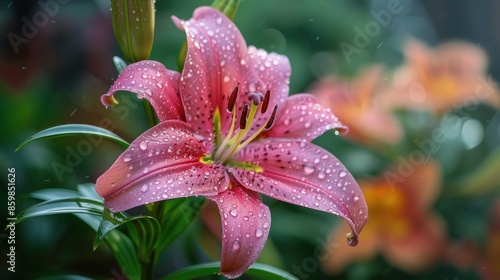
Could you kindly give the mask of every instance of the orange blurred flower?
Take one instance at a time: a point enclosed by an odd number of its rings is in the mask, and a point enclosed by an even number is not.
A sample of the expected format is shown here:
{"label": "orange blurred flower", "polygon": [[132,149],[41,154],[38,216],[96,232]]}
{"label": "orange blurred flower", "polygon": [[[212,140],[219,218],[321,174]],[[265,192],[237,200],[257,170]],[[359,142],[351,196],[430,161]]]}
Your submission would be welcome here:
{"label": "orange blurred flower", "polygon": [[376,65],[365,70],[352,80],[349,80],[334,76],[325,77],[312,87],[312,93],[318,98],[320,102],[329,107],[345,125],[349,127],[349,132],[346,136],[354,141],[377,148],[382,144],[395,144],[399,142],[403,136],[400,125],[390,113],[381,109],[374,104],[374,97],[378,90],[383,79],[384,72],[381,66]]}
{"label": "orange blurred flower", "polygon": [[488,234],[482,257],[477,269],[480,275],[486,280],[495,280],[500,279],[500,200],[494,204],[489,221]]}
{"label": "orange blurred flower", "polygon": [[417,272],[430,267],[444,254],[446,246],[445,229],[443,222],[431,209],[432,204],[439,192],[440,180],[440,167],[430,159],[426,164],[415,168],[414,172],[402,182],[391,185],[386,178],[392,171],[387,172],[378,178],[369,181],[359,182],[365,195],[370,215],[369,220],[360,236],[360,241],[357,247],[352,248],[345,245],[345,233],[349,230],[343,225],[339,225],[330,236],[329,244],[325,251],[323,266],[325,271],[335,273],[342,271],[346,266],[355,261],[368,261],[373,259],[379,252],[385,257],[386,261],[403,270],[410,272]]}
{"label": "orange blurred flower", "polygon": [[406,64],[396,71],[394,76],[393,87],[382,96],[381,103],[390,108],[396,107],[426,109],[441,114],[455,107],[460,107],[466,105],[476,106],[481,102],[489,103],[500,108],[500,96],[494,84],[491,80],[486,79],[487,55],[482,49],[469,43],[456,41],[441,44],[434,49],[431,49],[417,40],[409,40],[405,46],[404,53],[406,60]]}

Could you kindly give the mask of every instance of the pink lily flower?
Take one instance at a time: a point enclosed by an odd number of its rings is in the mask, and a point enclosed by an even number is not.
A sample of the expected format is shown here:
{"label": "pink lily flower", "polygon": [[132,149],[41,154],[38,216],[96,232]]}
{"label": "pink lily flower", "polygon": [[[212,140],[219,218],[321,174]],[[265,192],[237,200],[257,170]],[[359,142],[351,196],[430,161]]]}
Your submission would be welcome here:
{"label": "pink lily flower", "polygon": [[344,218],[352,229],[347,238],[351,245],[356,245],[358,235],[367,220],[367,207],[363,194],[353,177],[339,161],[327,151],[311,143],[313,139],[329,129],[346,129],[329,109],[322,106],[309,94],[298,94],[288,98],[290,67],[288,59],[284,56],[247,46],[237,27],[219,11],[208,7],[197,8],[192,19],[185,21],[172,17],[176,26],[187,33],[188,51],[182,74],[167,69],[157,61],[142,61],[129,65],[120,75],[108,93],[102,96],[103,105],[109,106],[116,102],[112,95],[117,91],[124,90],[136,93],[139,98],[147,98],[161,122],[137,138],[106,172],[97,180],[96,189],[111,211],[122,211],[144,204],[174,198],[203,195],[217,204],[221,215],[223,239],[221,259],[221,273],[230,278],[238,277],[257,259],[269,234],[271,219],[269,208],[263,204],[259,194],[263,194],[286,202],[335,214]]}

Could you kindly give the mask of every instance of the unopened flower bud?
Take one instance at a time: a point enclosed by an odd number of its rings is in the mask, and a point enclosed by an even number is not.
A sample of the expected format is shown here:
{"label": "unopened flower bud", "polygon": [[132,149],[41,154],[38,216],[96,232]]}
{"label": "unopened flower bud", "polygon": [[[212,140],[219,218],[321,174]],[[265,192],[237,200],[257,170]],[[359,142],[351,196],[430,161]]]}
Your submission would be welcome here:
{"label": "unopened flower bud", "polygon": [[111,0],[111,10],[114,33],[119,46],[126,59],[131,62],[135,62],[148,59],[152,48],[154,33],[155,13],[154,0]]}

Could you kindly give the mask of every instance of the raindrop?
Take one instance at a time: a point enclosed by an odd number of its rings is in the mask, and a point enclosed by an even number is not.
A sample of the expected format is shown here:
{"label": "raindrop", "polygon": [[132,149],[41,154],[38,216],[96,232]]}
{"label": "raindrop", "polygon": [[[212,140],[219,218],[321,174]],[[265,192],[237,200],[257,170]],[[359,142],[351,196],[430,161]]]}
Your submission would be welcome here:
{"label": "raindrop", "polygon": [[149,168],[147,167],[145,167],[143,171],[143,173],[148,173],[149,172]]}
{"label": "raindrop", "polygon": [[235,251],[239,249],[240,249],[241,246],[239,241],[237,240],[235,240],[232,245],[232,249]]}
{"label": "raindrop", "polygon": [[311,125],[312,124],[311,121],[307,121],[304,125],[305,128],[309,128]]}
{"label": "raindrop", "polygon": [[125,161],[123,162],[127,162],[131,161],[132,158],[131,155],[125,155],[123,159]]}
{"label": "raindrop", "polygon": [[262,229],[257,229],[255,233],[255,236],[258,238],[262,237],[264,233]]}
{"label": "raindrop", "polygon": [[235,217],[239,214],[238,213],[236,209],[232,209],[230,212],[231,216]]}
{"label": "raindrop", "polygon": [[169,198],[167,197],[169,196],[165,193],[161,196],[165,199]]}
{"label": "raindrop", "polygon": [[141,190],[140,188],[141,192],[144,192],[148,191],[148,187],[145,183],[141,188]]}
{"label": "raindrop", "polygon": [[359,199],[358,195],[357,197],[356,195],[354,198],[354,201],[358,201]]}
{"label": "raindrop", "polygon": [[263,228],[266,228],[266,230],[269,226],[269,222],[268,224],[267,222],[263,224]]}
{"label": "raindrop", "polygon": [[344,177],[348,174],[347,173],[345,170],[341,170],[339,173],[339,177],[343,178]]}
{"label": "raindrop", "polygon": [[142,150],[146,150],[148,146],[147,142],[143,141],[141,142],[140,142],[139,146],[141,149]]}
{"label": "raindrop", "polygon": [[326,175],[324,172],[320,171],[319,173],[318,171],[318,178],[320,179],[324,179]]}
{"label": "raindrop", "polygon": [[358,243],[358,239],[356,235],[352,232],[350,232],[345,236],[347,237],[347,241],[348,245],[353,247],[357,245]]}
{"label": "raindrop", "polygon": [[316,169],[312,166],[308,165],[304,165],[303,169],[304,169],[305,174],[309,175],[313,173],[315,170]]}

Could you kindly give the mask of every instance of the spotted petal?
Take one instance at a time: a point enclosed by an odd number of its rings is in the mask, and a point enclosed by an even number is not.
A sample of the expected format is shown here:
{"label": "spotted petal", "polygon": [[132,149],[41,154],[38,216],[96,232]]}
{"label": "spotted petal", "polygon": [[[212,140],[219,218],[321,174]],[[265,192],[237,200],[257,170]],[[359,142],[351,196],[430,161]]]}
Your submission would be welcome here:
{"label": "spotted petal", "polygon": [[221,273],[228,278],[235,278],[239,276],[249,268],[256,260],[260,254],[268,237],[270,227],[271,219],[269,208],[264,204],[257,193],[244,189],[236,182],[234,182],[232,188],[216,196],[210,198],[218,204],[222,222],[222,242],[221,265]]}
{"label": "spotted petal", "polygon": [[[248,92],[259,92],[264,93],[269,90],[273,93],[271,101],[271,109],[273,105],[282,102],[288,93],[287,81],[290,74],[290,66],[286,57],[275,54],[268,54],[262,50],[258,50],[253,47],[248,48],[241,34],[235,25],[225,15],[214,9],[207,7],[202,7],[195,10],[192,19],[185,21],[173,17],[174,23],[182,30],[186,31],[188,49],[181,80],[180,89],[185,106],[186,118],[201,134],[210,135],[213,131],[213,118],[216,107],[221,111],[222,130],[226,133],[233,115],[226,113],[229,98],[235,87],[239,86],[239,93],[236,102],[236,115],[240,116],[244,103],[248,103]],[[252,123],[252,131],[265,124],[273,110],[269,110]]]}
{"label": "spotted petal", "polygon": [[348,130],[329,109],[319,104],[317,100],[311,94],[297,94],[287,98],[284,108],[279,111],[280,115],[270,130],[265,132],[266,137],[275,137],[299,139],[304,139],[307,141],[311,141],[325,132],[330,129],[337,129],[342,132]]}
{"label": "spotted petal", "polygon": [[250,162],[263,168],[261,173],[242,169],[236,169],[232,172],[237,181],[247,188],[285,202],[335,214],[343,217],[357,236],[367,220],[367,205],[360,188],[352,176],[338,160],[328,152],[304,140],[300,141],[294,141],[282,139],[274,139],[251,143],[238,154],[238,161]]}
{"label": "spotted petal", "polygon": [[113,211],[123,211],[139,205],[172,198],[200,195],[214,195],[228,188],[229,180],[226,172],[219,165],[205,165],[200,162],[200,157],[207,153],[209,148],[200,140],[200,136],[195,135],[189,125],[181,121],[171,120],[160,123],[137,138],[130,146],[96,182],[96,192],[105,199],[106,206]]}
{"label": "spotted petal", "polygon": [[105,106],[110,106],[116,102],[113,97],[113,94],[118,91],[129,91],[137,94],[138,98],[145,98],[150,102],[156,113],[160,121],[175,119],[184,120],[184,112],[178,89],[180,73],[166,69],[160,62],[146,60],[134,63],[129,65],[124,69],[108,92],[100,98],[102,102]]}

